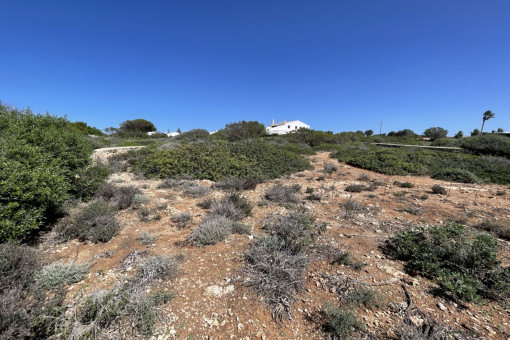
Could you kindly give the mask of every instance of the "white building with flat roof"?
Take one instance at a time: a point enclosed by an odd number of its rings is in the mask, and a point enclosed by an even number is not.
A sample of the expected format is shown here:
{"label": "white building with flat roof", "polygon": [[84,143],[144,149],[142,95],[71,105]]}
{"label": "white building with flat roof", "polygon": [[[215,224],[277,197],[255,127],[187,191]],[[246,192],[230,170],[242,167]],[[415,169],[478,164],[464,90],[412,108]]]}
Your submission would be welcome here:
{"label": "white building with flat roof", "polygon": [[278,123],[274,123],[274,119],[273,118],[271,125],[267,126],[266,129],[266,133],[271,135],[272,134],[276,134],[280,135],[285,134],[296,132],[298,129],[303,128],[310,129],[310,126],[298,120],[289,121],[285,121]]}

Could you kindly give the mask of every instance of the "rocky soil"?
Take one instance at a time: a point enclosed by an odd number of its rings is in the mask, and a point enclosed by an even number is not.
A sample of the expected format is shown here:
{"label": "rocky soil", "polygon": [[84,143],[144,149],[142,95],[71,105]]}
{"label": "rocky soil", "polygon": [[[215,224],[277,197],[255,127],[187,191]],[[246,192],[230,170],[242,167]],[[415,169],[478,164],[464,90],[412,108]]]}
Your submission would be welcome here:
{"label": "rocky soil", "polygon": [[[113,174],[109,180],[119,185],[137,185],[150,200],[144,207],[161,218],[142,222],[139,216],[140,208],[121,211],[117,215],[122,227],[120,234],[107,243],[92,244],[73,241],[64,244],[48,245],[46,251],[49,260],[75,260],[79,263],[91,263],[92,267],[86,280],[70,287],[68,296],[71,301],[75,293],[107,288],[134,273],[136,262],[126,261],[126,257],[136,250],[139,258],[146,252],[151,255],[182,254],[184,259],[177,280],[159,283],[153,288],[175,291],[175,299],[164,306],[155,339],[323,339],[324,335],[317,322],[318,312],[326,301],[339,301],[334,288],[334,281],[348,277],[380,292],[383,302],[380,308],[356,310],[366,327],[365,338],[369,334],[376,338],[394,338],[410,300],[423,314],[414,316],[413,322],[420,325],[428,318],[485,339],[507,339],[510,335],[510,312],[495,302],[461,305],[431,294],[432,282],[420,276],[412,277],[405,273],[402,263],[387,256],[383,249],[386,240],[400,230],[421,224],[442,224],[449,220],[455,220],[467,225],[476,225],[486,219],[510,221],[510,189],[506,186],[487,184],[461,184],[439,181],[424,177],[404,176],[387,176],[351,167],[332,159],[325,152],[309,157],[315,169],[258,185],[255,189],[242,192],[254,206],[253,214],[242,222],[252,227],[253,235],[233,235],[224,242],[212,246],[194,247],[184,243],[192,229],[197,227],[207,211],[196,205],[205,199],[224,196],[223,191],[213,190],[207,195],[195,198],[184,194],[180,188],[158,189],[160,181],[140,179],[130,173]],[[273,203],[258,205],[266,189],[276,183],[301,185],[302,203],[311,210],[318,220],[328,222],[328,229],[319,239],[306,274],[306,283],[293,307],[294,319],[278,323],[272,320],[270,308],[247,286],[243,285],[243,253],[254,239],[263,233],[261,227],[268,214],[276,212],[286,213],[289,209]],[[332,247],[348,251],[354,260],[367,264],[360,270],[341,265],[333,265],[326,255]],[[344,189],[352,183],[367,184],[367,178],[380,184],[373,192],[348,193]],[[367,208],[365,212],[346,214],[341,204],[353,199]],[[194,218],[184,228],[170,218],[181,212],[190,212]],[[505,266],[510,265],[510,243],[502,240],[501,260]],[[143,245],[137,239],[143,231],[158,237],[152,244]],[[306,200],[305,190],[310,187],[323,197],[321,201]],[[433,195],[430,189],[435,183],[448,189],[447,195]],[[328,174],[323,173],[324,162],[338,164],[338,171]],[[414,187],[405,189],[395,185],[395,181],[414,183]],[[199,181],[201,185],[210,187],[213,182]]]}

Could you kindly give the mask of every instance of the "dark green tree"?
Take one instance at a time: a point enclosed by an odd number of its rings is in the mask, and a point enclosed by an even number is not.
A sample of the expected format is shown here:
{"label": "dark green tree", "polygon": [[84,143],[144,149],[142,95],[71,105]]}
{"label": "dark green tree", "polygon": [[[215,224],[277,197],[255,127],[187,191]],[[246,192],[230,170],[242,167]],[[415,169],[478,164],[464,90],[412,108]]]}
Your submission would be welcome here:
{"label": "dark green tree", "polygon": [[367,137],[372,136],[374,132],[372,131],[374,130],[366,130],[364,133]]}
{"label": "dark green tree", "polygon": [[504,129],[502,128],[498,128],[497,131],[499,133],[503,133],[504,131]]}
{"label": "dark green tree", "polygon": [[471,132],[471,136],[476,136],[480,135],[480,130],[476,129],[475,129]]}
{"label": "dark green tree", "polygon": [[227,124],[222,130],[218,131],[219,136],[229,141],[237,141],[242,140],[259,137],[265,135],[265,126],[257,121],[241,121]]}
{"label": "dark green tree", "polygon": [[460,131],[453,137],[458,138],[462,138],[464,136],[462,131]]}
{"label": "dark green tree", "polygon": [[156,131],[156,128],[153,123],[147,120],[143,119],[137,119],[133,120],[128,120],[122,123],[119,130],[123,135],[135,137],[139,137],[147,133],[152,131]]}
{"label": "dark green tree", "polygon": [[486,121],[495,117],[495,113],[493,113],[493,112],[489,110],[483,113],[483,119],[481,128],[480,133],[483,134],[483,131],[484,125]]}
{"label": "dark green tree", "polygon": [[430,139],[435,140],[441,138],[445,138],[447,135],[448,131],[440,127],[433,127],[426,129],[424,132],[424,136],[427,137],[432,138]]}

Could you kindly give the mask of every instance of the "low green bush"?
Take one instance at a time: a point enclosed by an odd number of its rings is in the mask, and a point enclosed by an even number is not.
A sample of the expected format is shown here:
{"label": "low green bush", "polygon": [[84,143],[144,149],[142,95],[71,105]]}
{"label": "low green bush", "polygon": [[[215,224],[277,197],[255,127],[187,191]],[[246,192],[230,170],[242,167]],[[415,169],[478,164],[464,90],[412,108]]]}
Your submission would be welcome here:
{"label": "low green bush", "polygon": [[502,157],[488,156],[480,156],[456,152],[451,152],[424,150],[411,148],[384,148],[375,146],[357,145],[349,146],[337,146],[336,150],[332,155],[341,161],[353,166],[373,171],[390,175],[427,175],[431,176],[446,169],[458,169],[468,171],[478,178],[494,183],[505,184],[510,183],[510,160]]}
{"label": "low green bush", "polygon": [[472,152],[476,154],[483,155],[487,155],[500,156],[510,158],[510,138],[503,136],[489,134],[485,135],[473,137],[467,138],[462,141],[461,147]]}
{"label": "low green bush", "polygon": [[245,141],[234,143],[217,141],[208,143],[184,144],[173,149],[155,150],[146,157],[135,162],[135,170],[142,172],[146,177],[169,178],[181,178],[187,174],[194,179],[205,179],[217,181],[227,178],[254,178],[256,182],[267,179],[276,178],[284,174],[305,170],[311,167],[308,161],[299,155],[279,148],[266,142],[258,141]]}
{"label": "low green bush", "polygon": [[439,185],[435,184],[437,185],[433,185],[431,188],[432,193],[435,194],[445,195],[447,194],[447,190],[443,187]]}
{"label": "low green bush", "polygon": [[74,177],[71,186],[70,192],[75,198],[80,198],[85,201],[90,200],[96,193],[99,188],[110,174],[110,170],[106,166],[100,165],[95,165],[86,168],[79,172],[77,174],[75,178]]}
{"label": "low green bush", "polygon": [[10,108],[0,103],[0,184],[0,243],[12,240],[24,240],[33,236],[35,231],[42,226],[52,224],[60,215],[60,210],[67,198],[80,198],[88,196],[102,179],[92,175],[93,169],[88,172],[86,170],[90,163],[90,156],[93,150],[81,132],[77,131],[66,119],[45,115],[35,115],[29,110],[22,111]]}
{"label": "low green bush", "polygon": [[482,298],[497,299],[510,297],[510,267],[503,267],[497,257],[499,246],[497,240],[487,234],[471,232],[464,226],[451,223],[444,226],[433,226],[426,228],[418,228],[401,232],[391,239],[389,248],[397,258],[406,262],[406,270],[413,274],[421,274],[435,281],[439,286],[440,291],[455,298],[467,301],[478,301]]}
{"label": "low green bush", "polygon": [[477,183],[481,180],[474,175],[474,174],[467,170],[451,168],[448,168],[440,170],[431,176],[432,178],[442,180],[460,183]]}

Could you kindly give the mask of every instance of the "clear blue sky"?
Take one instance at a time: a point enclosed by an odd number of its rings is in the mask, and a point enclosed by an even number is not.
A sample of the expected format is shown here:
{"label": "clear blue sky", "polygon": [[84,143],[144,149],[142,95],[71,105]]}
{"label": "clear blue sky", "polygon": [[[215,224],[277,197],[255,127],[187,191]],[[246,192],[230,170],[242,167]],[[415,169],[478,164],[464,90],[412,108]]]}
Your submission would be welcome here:
{"label": "clear blue sky", "polygon": [[496,117],[486,123],[486,131],[502,127],[510,131],[510,0],[394,0],[274,1],[262,0],[146,1],[0,0],[0,101],[23,109],[29,106],[35,112],[65,115],[72,121],[84,121],[99,128],[115,126],[128,119],[143,118],[153,121],[159,130],[219,129],[229,122],[244,120],[257,120],[266,124],[274,117],[277,121],[299,119],[320,130],[347,131],[371,129],[378,132],[381,119],[384,132],[409,128],[419,133],[432,126],[443,126],[452,134],[462,129],[465,133],[481,126],[482,113],[487,110],[495,111]]}

